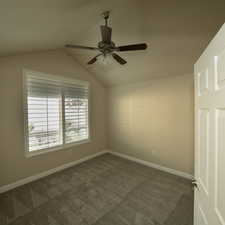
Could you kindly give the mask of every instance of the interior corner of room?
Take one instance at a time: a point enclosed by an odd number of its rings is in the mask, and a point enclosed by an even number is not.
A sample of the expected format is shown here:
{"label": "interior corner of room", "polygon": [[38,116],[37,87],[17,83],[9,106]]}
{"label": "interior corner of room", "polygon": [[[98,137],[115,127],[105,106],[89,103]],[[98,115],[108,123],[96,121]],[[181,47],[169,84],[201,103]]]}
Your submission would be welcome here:
{"label": "interior corner of room", "polygon": [[[1,160],[2,174],[1,185],[6,185],[68,163],[96,153],[102,151],[108,150],[126,155],[168,168],[193,175],[193,152],[194,145],[193,140],[194,112],[194,83],[193,74],[189,74],[163,78],[119,86],[114,86],[106,88],[76,62],[72,57],[59,50],[48,51],[0,58],[1,72],[1,99],[2,105],[1,116],[2,120],[1,125],[1,133],[2,137],[1,146]],[[63,151],[50,152],[42,155],[38,155],[27,159],[24,152],[25,145],[24,140],[23,73],[24,68],[28,68],[32,71],[43,72],[49,74],[54,74],[69,78],[73,77],[90,82],[91,90],[90,113],[90,123],[91,140],[89,143],[68,147]],[[184,156],[184,160],[178,160]]]}

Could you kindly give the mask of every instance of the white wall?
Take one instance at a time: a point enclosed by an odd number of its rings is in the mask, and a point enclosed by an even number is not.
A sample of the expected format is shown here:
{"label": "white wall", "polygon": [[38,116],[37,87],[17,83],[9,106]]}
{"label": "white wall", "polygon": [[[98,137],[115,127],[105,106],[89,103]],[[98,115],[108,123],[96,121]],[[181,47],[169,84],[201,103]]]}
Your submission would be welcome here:
{"label": "white wall", "polygon": [[[107,135],[106,122],[107,114],[106,110],[107,92],[104,87],[62,50],[58,50],[8,57],[4,57],[0,58],[0,186],[11,183],[23,178],[51,169],[61,165],[95,153],[104,149],[107,147]],[[91,142],[86,144],[75,146],[67,149],[36,156],[29,158],[25,158],[24,151],[24,135],[23,96],[22,69],[24,68],[41,72],[65,76],[90,81],[91,85]]]}
{"label": "white wall", "polygon": [[193,144],[194,130],[193,126],[194,124],[194,87],[193,74],[179,76],[155,80],[118,87],[111,88],[109,92],[109,145],[112,150],[167,167],[191,174],[193,174],[194,158],[194,142]]}
{"label": "white wall", "polygon": [[[16,181],[56,167],[64,164],[98,152],[109,147],[113,150],[151,162],[188,173],[193,174],[193,75],[187,75],[161,79],[129,85],[125,85],[118,87],[114,87],[107,90],[84,69],[62,50],[50,51],[0,58],[0,101],[1,105],[0,112],[0,186],[11,183]],[[27,158],[24,154],[23,89],[22,76],[22,70],[24,68],[36,71],[91,81],[91,126],[92,142],[63,150]]]}

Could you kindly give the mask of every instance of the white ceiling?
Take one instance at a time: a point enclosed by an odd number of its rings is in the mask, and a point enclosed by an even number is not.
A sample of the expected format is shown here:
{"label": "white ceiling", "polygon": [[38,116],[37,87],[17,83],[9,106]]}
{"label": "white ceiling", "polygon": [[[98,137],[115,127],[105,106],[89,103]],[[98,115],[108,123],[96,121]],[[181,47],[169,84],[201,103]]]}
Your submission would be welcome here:
{"label": "white ceiling", "polygon": [[157,77],[179,75],[193,72],[193,65],[205,47],[225,21],[225,0],[154,0],[22,0],[18,1],[12,0],[0,0],[0,27],[1,31],[0,40],[0,56],[15,54],[33,51],[61,48],[67,43],[91,46],[95,46],[100,39],[100,35],[99,26],[104,23],[99,14],[106,10],[111,10],[111,17],[110,24],[113,28],[113,41],[118,45],[123,45],[144,42],[148,43],[149,47],[147,51],[120,53],[128,62],[124,67],[115,62],[109,65],[105,66],[99,63],[89,66],[85,65],[87,61],[97,53],[85,50],[66,50],[71,54],[94,75],[106,85],[109,86],[145,80]]}

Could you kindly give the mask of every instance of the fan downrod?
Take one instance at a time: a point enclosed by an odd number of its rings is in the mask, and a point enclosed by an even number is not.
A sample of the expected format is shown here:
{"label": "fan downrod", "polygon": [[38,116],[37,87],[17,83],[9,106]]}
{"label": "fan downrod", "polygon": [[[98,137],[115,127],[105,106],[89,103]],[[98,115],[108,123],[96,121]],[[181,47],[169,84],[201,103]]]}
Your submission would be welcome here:
{"label": "fan downrod", "polygon": [[98,57],[102,55],[105,57],[110,54],[119,64],[123,65],[127,63],[126,60],[125,60],[116,53],[114,52],[124,52],[131,51],[144,50],[147,48],[147,44],[145,43],[131,44],[130,45],[116,46],[114,42],[112,40],[112,28],[108,26],[108,22],[110,14],[110,11],[106,11],[101,14],[101,15],[105,21],[105,25],[101,25],[100,27],[101,35],[101,41],[99,42],[98,43],[97,47],[91,47],[79,45],[76,45],[68,44],[64,46],[68,48],[83,49],[96,51],[100,52],[96,56],[89,61],[88,64],[92,64],[96,62]]}
{"label": "fan downrod", "polygon": [[105,21],[105,26],[108,26],[108,21],[110,13],[110,11],[106,11],[101,14]]}

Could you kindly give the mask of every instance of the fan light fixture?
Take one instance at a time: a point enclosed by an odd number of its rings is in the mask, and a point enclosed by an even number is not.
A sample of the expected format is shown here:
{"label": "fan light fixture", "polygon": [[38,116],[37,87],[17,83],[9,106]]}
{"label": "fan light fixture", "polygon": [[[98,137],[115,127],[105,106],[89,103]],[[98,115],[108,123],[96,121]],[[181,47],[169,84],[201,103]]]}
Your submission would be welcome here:
{"label": "fan light fixture", "polygon": [[100,64],[107,65],[111,64],[113,60],[112,55],[111,54],[108,54],[104,55],[100,55],[97,60],[98,60]]}
{"label": "fan light fixture", "polygon": [[69,48],[82,49],[96,51],[100,54],[98,54],[87,63],[88,64],[90,65],[94,63],[99,59],[101,63],[105,65],[111,63],[112,59],[116,60],[119,64],[123,65],[127,63],[127,61],[125,60],[116,53],[115,52],[135,51],[140,50],[144,50],[148,47],[146,43],[135,44],[122,46],[116,46],[114,42],[113,42],[111,38],[112,36],[112,28],[108,26],[109,12],[110,11],[107,11],[103,13],[102,14],[105,21],[105,25],[100,26],[102,40],[99,42],[97,47],[91,47],[76,45],[67,44],[65,47]]}

